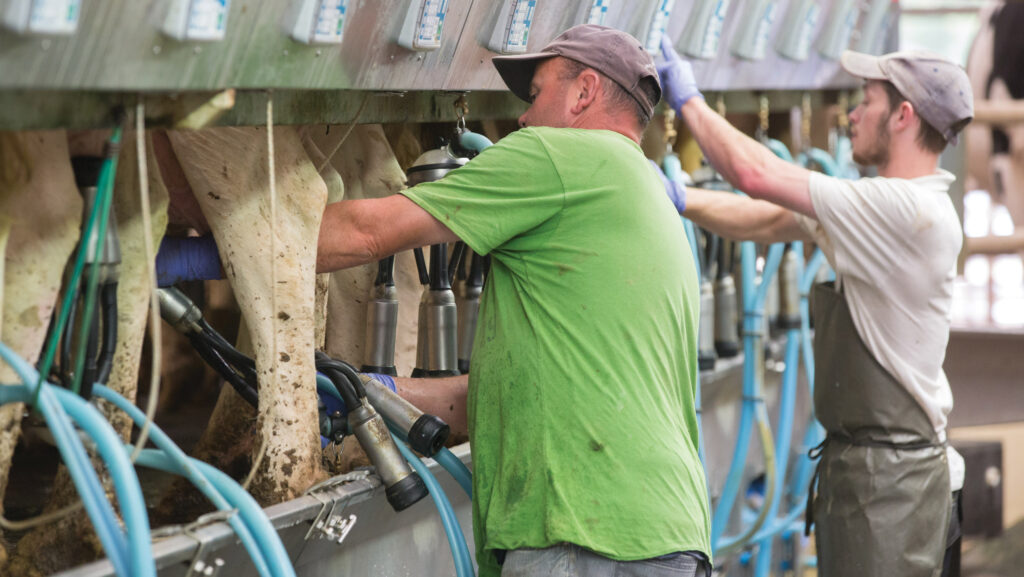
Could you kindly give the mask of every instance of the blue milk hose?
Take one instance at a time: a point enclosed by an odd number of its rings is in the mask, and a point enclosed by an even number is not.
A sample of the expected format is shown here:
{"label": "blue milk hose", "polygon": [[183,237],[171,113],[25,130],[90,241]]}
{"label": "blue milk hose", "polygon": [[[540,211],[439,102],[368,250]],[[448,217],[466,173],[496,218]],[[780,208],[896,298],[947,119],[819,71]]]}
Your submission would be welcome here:
{"label": "blue milk hose", "polygon": [[[757,362],[761,357],[760,351],[763,328],[763,316],[764,302],[769,282],[776,272],[781,261],[783,246],[779,244],[772,245],[768,252],[760,284],[755,286],[755,248],[753,242],[745,241],[741,245],[741,264],[743,279],[744,313],[744,342],[743,405],[735,449],[721,497],[712,519],[711,544],[716,551],[739,491],[739,487],[749,448],[749,439],[753,422],[757,418],[768,451],[773,449],[767,438],[772,434],[767,429],[767,419]],[[773,482],[768,488],[765,507],[769,506],[774,498]],[[765,469],[772,468],[770,472],[774,478],[774,458],[768,458]]]}
{"label": "blue milk hose", "polygon": [[[99,412],[79,396],[65,389],[53,389],[55,394],[70,418],[94,441],[98,452],[109,471],[128,532],[128,542],[130,549],[129,564],[131,575],[155,576],[156,572],[151,547],[148,516],[137,477],[127,456],[120,448],[120,439]],[[21,385],[0,386],[0,403],[27,402],[32,398],[27,386]]]}
{"label": "blue milk hose", "polygon": [[[202,474],[187,455],[155,424],[150,423],[151,440],[167,457],[173,468],[170,472],[184,476],[220,510],[225,511],[233,508],[206,476]],[[278,558],[273,571],[269,568],[265,559],[264,548],[256,542],[248,526],[236,515],[231,515],[227,520],[250,555],[255,566],[260,575],[292,575],[290,562],[281,563]],[[95,395],[113,404],[128,415],[140,428],[146,421],[146,416],[141,410],[122,396],[107,387],[97,384],[93,391]]]}
{"label": "blue milk hose", "polygon": [[37,407],[43,415],[54,436],[56,443],[99,539],[118,575],[129,575],[128,545],[124,534],[121,530],[112,507],[106,497],[97,475],[90,463],[81,440],[74,431],[69,419],[55,398],[49,386],[42,382],[34,368],[5,345],[0,342],[0,356],[16,372],[23,383],[34,391],[33,396],[37,396]]}
{"label": "blue milk hose", "polygon": [[431,472],[413,452],[400,439],[395,439],[394,442],[402,454],[424,481],[435,504],[440,514],[445,533],[450,545],[457,577],[474,577],[475,573],[466,541],[451,505],[444,492]]}

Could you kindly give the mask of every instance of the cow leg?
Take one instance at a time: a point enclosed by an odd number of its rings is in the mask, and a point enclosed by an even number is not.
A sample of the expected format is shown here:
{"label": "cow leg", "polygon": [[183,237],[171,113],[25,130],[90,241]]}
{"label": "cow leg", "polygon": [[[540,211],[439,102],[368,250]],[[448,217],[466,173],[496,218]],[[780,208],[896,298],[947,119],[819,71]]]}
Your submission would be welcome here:
{"label": "cow leg", "polygon": [[[62,131],[48,132],[0,133],[0,212],[10,224],[3,269],[3,306],[1,340],[29,363],[35,363],[43,347],[50,319],[58,299],[64,268],[79,239],[82,205],[70,165],[66,134]],[[13,454],[20,432],[21,417],[24,409],[21,404],[8,404],[0,408],[0,493],[5,493]],[[5,363],[0,362],[0,382],[13,383],[19,380]]]}
{"label": "cow leg", "polygon": [[[271,223],[266,130],[262,128],[219,128],[168,134],[174,151],[216,239],[225,268],[252,338],[260,387],[257,432],[264,456],[251,489],[258,500],[266,504],[293,498],[321,477],[314,362],[314,296],[317,237],[327,192],[324,183],[304,151],[296,129],[288,127],[274,128],[277,202],[277,222]],[[223,413],[218,409],[211,422]]]}

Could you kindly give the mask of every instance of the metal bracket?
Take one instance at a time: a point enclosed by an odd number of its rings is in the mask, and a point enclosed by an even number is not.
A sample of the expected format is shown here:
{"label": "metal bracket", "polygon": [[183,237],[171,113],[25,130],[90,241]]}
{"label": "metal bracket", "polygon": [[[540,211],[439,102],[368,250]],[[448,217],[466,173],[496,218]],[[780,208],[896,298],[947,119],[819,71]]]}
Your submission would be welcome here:
{"label": "metal bracket", "polygon": [[307,490],[306,494],[316,499],[322,503],[321,509],[312,522],[310,528],[304,537],[307,542],[313,538],[325,538],[341,544],[345,539],[357,520],[355,515],[351,514],[346,517],[342,514],[335,513],[339,508],[343,511],[350,499],[349,497],[337,500],[323,495],[326,491],[345,484],[368,478],[371,472],[367,470],[358,470],[329,479]]}
{"label": "metal bracket", "polygon": [[222,511],[218,511],[201,516],[191,523],[181,527],[181,533],[190,537],[197,542],[198,546],[189,564],[185,577],[216,577],[225,566],[224,560],[218,557],[208,560],[204,556],[206,546],[208,542],[193,532],[196,528],[215,522],[225,521],[238,512],[234,509]]}

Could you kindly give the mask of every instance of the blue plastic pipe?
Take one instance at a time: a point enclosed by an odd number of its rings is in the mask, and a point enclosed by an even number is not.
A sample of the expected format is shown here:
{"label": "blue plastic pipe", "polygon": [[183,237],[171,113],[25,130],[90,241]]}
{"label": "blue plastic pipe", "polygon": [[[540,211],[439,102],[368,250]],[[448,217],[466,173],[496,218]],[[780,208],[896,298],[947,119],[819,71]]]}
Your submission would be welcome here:
{"label": "blue plastic pipe", "polygon": [[[240,515],[251,530],[255,539],[260,543],[266,553],[268,563],[277,575],[294,576],[295,572],[278,534],[256,501],[229,476],[217,469],[199,460],[190,458],[191,463],[204,475],[224,497],[232,507],[238,510]],[[179,472],[173,460],[162,451],[147,449],[141,452],[136,462],[140,465],[172,473]]]}
{"label": "blue plastic pipe", "polygon": [[[168,456],[175,468],[174,473],[184,476],[205,496],[211,501],[218,510],[233,510],[231,506],[203,474],[190,462],[190,458],[155,424],[150,423],[150,440]],[[231,515],[227,520],[250,555],[255,566],[260,575],[267,576],[274,575],[267,566],[262,548],[256,542],[251,532],[238,515]],[[142,427],[146,421],[146,415],[137,407],[122,396],[105,386],[96,383],[93,394],[109,402],[127,414],[137,426]]]}
{"label": "blue plastic pipe", "polygon": [[[753,242],[744,240],[741,244],[742,289],[744,304],[744,346],[743,399],[740,424],[737,434],[737,441],[721,496],[712,518],[711,544],[713,549],[717,550],[739,491],[739,487],[749,448],[750,434],[755,418],[762,418],[763,404],[760,368],[756,366],[761,356],[764,301],[771,278],[776,274],[783,252],[783,245],[775,244],[769,248],[760,284],[755,284],[755,270],[756,250]],[[773,462],[765,466],[774,466]]]}
{"label": "blue plastic pipe", "polygon": [[433,457],[453,478],[463,489],[471,500],[472,498],[472,474],[465,464],[460,460],[446,447],[442,447],[440,451]]}
{"label": "blue plastic pipe", "polygon": [[115,514],[95,471],[92,467],[81,440],[75,432],[68,417],[56,400],[48,384],[41,380],[33,367],[4,344],[0,342],[0,356],[9,365],[37,399],[37,407],[43,415],[55,439],[59,451],[66,465],[103,548],[118,575],[129,575],[129,559],[127,539],[120,528]]}
{"label": "blue plastic pipe", "polygon": [[63,388],[55,388],[54,392],[68,414],[93,441],[110,474],[121,513],[127,528],[129,549],[129,564],[132,576],[145,577],[156,577],[156,568],[152,550],[148,514],[140,485],[128,455],[121,447],[121,439],[98,411],[77,394]]}
{"label": "blue plastic pipe", "polygon": [[400,439],[394,439],[395,443],[401,453],[423,480],[427,487],[441,517],[443,527],[451,549],[457,577],[475,577],[475,572],[466,541],[456,516],[447,497],[434,476],[416,455]]}
{"label": "blue plastic pipe", "polygon": [[494,144],[484,136],[467,130],[460,133],[459,136],[459,142],[461,147],[480,152]]}
{"label": "blue plastic pipe", "polygon": [[[784,356],[785,368],[782,378],[779,401],[778,426],[775,455],[776,462],[775,495],[781,495],[784,489],[784,478],[788,465],[792,436],[795,407],[801,338],[801,328],[794,328],[787,331],[786,347]],[[754,570],[755,577],[765,577],[770,571],[772,542],[774,535],[756,541],[758,549]],[[778,514],[781,498],[776,498],[771,503],[768,514],[769,526],[774,522]],[[790,248],[796,255],[801,275],[803,264],[803,246],[801,242],[794,242]]]}
{"label": "blue plastic pipe", "polygon": [[[806,451],[820,442],[820,426],[815,419],[812,411],[804,437],[803,446],[794,475],[787,490],[793,508],[781,519],[776,519],[777,509],[772,514],[772,521],[758,531],[751,541],[758,542],[769,540],[765,543],[760,543],[755,575],[763,576],[770,572],[770,539],[792,528],[797,519],[804,511],[806,504],[806,493],[812,470],[812,461],[806,456]],[[799,285],[800,293],[801,326],[798,332],[799,347],[794,347],[793,330],[787,335],[786,366],[783,378],[783,386],[795,392],[801,346],[802,348],[811,396],[813,398],[813,355],[810,349],[808,294],[818,270],[824,261],[824,256],[820,249],[816,249],[800,277]],[[787,403],[780,400],[780,427],[785,422],[782,409]],[[724,539],[721,547],[730,547],[736,544],[734,540]],[[785,447],[780,446],[780,455],[788,454],[789,438]],[[785,418],[792,419],[792,409]],[[781,452],[782,447],[786,449],[785,453]],[[783,470],[789,465],[784,463]]]}
{"label": "blue plastic pipe", "polygon": [[765,139],[763,143],[774,154],[778,157],[788,162],[793,162],[793,157],[786,145],[780,141],[775,139]]}

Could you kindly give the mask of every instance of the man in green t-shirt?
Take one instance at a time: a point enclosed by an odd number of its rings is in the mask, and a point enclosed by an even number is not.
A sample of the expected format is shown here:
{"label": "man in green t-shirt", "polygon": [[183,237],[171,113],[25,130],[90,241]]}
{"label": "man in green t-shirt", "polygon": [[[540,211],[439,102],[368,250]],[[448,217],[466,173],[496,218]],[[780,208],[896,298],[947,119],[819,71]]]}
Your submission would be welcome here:
{"label": "man in green t-shirt", "polygon": [[[639,147],[640,137],[661,94],[654,62],[635,38],[610,28],[586,25],[569,29],[536,54],[492,59],[510,90],[532,104],[519,120],[522,127],[439,181],[424,183],[389,198],[340,202],[328,206],[321,229],[318,264],[321,271],[353,266],[418,246],[461,239],[478,254],[491,256],[492,264],[482,297],[468,388],[467,410],[474,469],[474,532],[481,575],[658,575],[687,576],[709,572],[709,516],[702,467],[697,454],[698,430],[694,406],[698,286],[691,254],[673,207]],[[463,380],[398,380],[399,393],[414,398],[428,411],[460,396]]]}

